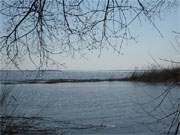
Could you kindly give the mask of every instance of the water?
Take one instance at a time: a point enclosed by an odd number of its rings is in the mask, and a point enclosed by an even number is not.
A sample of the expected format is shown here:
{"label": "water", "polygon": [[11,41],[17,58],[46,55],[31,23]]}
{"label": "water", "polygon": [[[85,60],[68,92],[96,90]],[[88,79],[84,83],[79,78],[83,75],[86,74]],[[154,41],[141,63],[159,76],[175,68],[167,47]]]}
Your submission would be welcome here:
{"label": "water", "polygon": [[[162,84],[151,84],[127,82],[98,82],[96,83],[70,83],[48,84],[19,84],[2,86],[1,88],[5,87],[11,89],[10,100],[15,102],[9,104],[6,108],[6,111],[13,110],[16,105],[16,109],[12,115],[30,117],[35,116],[44,118],[44,121],[38,125],[44,127],[56,127],[58,130],[58,134],[65,133],[63,134],[84,135],[109,135],[113,134],[132,135],[134,134],[139,135],[157,135],[166,133],[174,116],[169,117],[160,121],[156,121],[174,111],[179,100],[180,95],[178,86],[168,90],[169,86]],[[165,99],[163,99],[163,95],[159,97],[165,90],[169,92]],[[163,102],[161,104],[162,98]]]}

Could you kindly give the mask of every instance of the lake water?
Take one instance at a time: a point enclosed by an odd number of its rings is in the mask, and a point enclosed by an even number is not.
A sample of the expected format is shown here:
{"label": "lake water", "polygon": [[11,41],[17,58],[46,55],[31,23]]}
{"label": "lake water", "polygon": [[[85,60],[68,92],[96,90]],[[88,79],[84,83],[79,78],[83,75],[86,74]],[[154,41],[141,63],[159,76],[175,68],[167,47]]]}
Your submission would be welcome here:
{"label": "lake water", "polygon": [[[98,82],[88,83],[70,83],[48,84],[23,84],[5,85],[1,85],[1,89],[12,90],[9,97],[9,104],[3,111],[3,113],[7,113],[13,111],[13,115],[29,117],[43,117],[44,121],[38,123],[38,126],[47,127],[55,127],[57,129],[57,134],[88,135],[153,135],[166,134],[174,115],[165,118],[163,118],[177,109],[177,103],[179,102],[180,94],[178,86],[172,86],[161,84],[148,84],[144,83],[122,82]],[[14,102],[10,102],[10,101],[14,100]],[[14,109],[15,105],[17,109]],[[160,120],[161,118],[165,119]]]}

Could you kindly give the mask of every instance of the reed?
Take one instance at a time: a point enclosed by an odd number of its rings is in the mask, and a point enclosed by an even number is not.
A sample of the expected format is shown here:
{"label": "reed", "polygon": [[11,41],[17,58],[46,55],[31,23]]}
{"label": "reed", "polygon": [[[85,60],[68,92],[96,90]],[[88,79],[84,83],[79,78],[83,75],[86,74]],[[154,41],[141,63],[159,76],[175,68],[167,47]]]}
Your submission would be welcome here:
{"label": "reed", "polygon": [[175,83],[179,83],[180,81],[180,67],[179,67],[175,66],[177,67],[172,67],[159,69],[151,68],[153,69],[139,71],[135,71],[128,77],[123,79],[123,80],[130,81],[148,82],[151,83],[162,82],[166,82],[171,83],[171,82]]}

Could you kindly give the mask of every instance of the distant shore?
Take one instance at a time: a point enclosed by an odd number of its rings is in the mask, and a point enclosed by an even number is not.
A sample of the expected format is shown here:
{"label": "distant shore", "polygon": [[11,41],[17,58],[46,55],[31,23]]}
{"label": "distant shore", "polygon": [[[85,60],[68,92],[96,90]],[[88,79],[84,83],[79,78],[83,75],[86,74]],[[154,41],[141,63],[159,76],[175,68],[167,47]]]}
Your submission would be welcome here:
{"label": "distant shore", "polygon": [[25,80],[13,81],[9,81],[1,82],[1,84],[45,84],[62,83],[77,83],[94,82],[107,82],[124,81],[138,82],[155,83],[172,83],[170,82],[179,83],[180,81],[180,67],[173,67],[169,68],[158,69],[142,70],[138,70],[131,73],[127,77],[115,78],[95,79],[57,79],[39,79]]}
{"label": "distant shore", "polygon": [[58,79],[42,80],[26,80],[20,81],[2,82],[2,84],[33,84],[37,83],[42,84],[46,84],[61,83],[76,83],[91,82],[107,82],[120,81],[124,81],[126,80],[122,78],[120,79]]}

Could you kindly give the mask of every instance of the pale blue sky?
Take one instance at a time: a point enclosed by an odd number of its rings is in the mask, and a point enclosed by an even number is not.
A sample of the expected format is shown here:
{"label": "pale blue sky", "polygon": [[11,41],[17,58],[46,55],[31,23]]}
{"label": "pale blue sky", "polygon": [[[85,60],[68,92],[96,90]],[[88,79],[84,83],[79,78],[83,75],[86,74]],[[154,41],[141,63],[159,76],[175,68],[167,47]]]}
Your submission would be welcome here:
{"label": "pale blue sky", "polygon": [[99,52],[90,53],[85,55],[85,59],[80,56],[76,55],[77,56],[73,58],[71,57],[64,57],[62,58],[57,56],[55,59],[59,59],[62,63],[66,63],[66,68],[68,69],[83,70],[107,70],[130,69],[134,69],[135,67],[144,68],[148,67],[152,64],[156,64],[151,57],[155,59],[161,64],[165,66],[169,64],[169,63],[161,61],[160,58],[178,60],[180,60],[180,57],[174,49],[171,44],[172,42],[175,46],[176,44],[174,40],[175,33],[174,35],[172,31],[176,31],[180,32],[180,10],[179,6],[177,9],[172,9],[174,10],[164,12],[161,17],[161,20],[160,18],[156,18],[155,22],[157,26],[163,34],[162,38],[153,26],[147,21],[142,23],[141,25],[137,24],[133,24],[132,28],[132,32],[137,36],[136,41],[137,39],[137,43],[132,41],[125,44],[124,45],[122,51],[123,55],[120,55],[114,52],[110,49],[111,50],[104,50],[101,56],[99,58],[98,56]]}
{"label": "pale blue sky", "polygon": [[[161,37],[154,27],[147,21],[142,22],[142,24],[136,24],[135,25],[136,21],[131,27],[132,32],[136,37],[137,42],[131,41],[124,44],[122,50],[122,54],[118,54],[111,49],[104,49],[100,57],[99,57],[99,52],[95,50],[92,54],[90,52],[83,57],[78,54],[75,55],[75,57],[70,56],[66,57],[58,56],[52,56],[56,61],[60,63],[65,63],[65,69],[61,66],[59,67],[52,65],[48,68],[56,69],[60,69],[59,68],[63,69],[76,70],[109,70],[130,69],[134,69],[135,67],[144,68],[148,67],[152,64],[155,64],[151,57],[155,59],[161,64],[165,66],[169,64],[158,59],[162,58],[167,59],[180,60],[180,57],[174,49],[171,44],[172,43],[176,45],[174,38],[175,34],[172,31],[180,32],[180,7],[178,7],[171,10],[171,11],[167,10],[161,14],[161,18],[156,18],[155,23],[160,30],[163,34],[163,37]],[[27,60],[23,60],[21,64],[24,69],[30,69],[34,68]],[[3,63],[1,63],[1,67],[5,67]]]}

